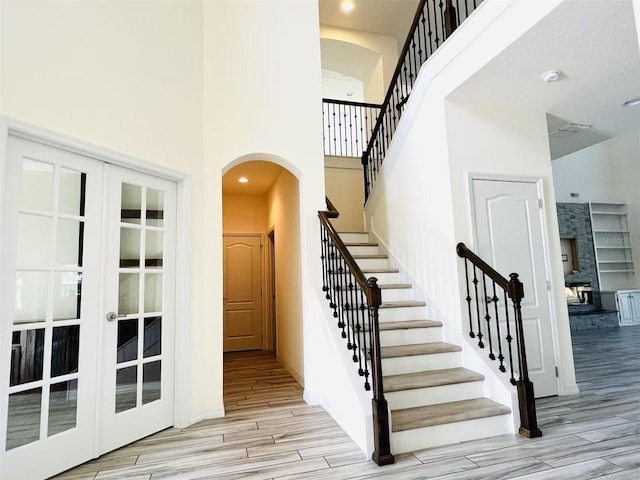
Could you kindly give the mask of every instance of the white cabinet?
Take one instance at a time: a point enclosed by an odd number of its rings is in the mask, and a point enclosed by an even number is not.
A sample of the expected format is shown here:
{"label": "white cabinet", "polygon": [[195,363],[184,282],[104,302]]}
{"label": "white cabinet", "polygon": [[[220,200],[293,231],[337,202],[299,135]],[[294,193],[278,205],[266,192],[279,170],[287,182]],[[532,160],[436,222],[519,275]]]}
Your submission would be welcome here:
{"label": "white cabinet", "polygon": [[599,285],[601,291],[613,291],[629,289],[636,287],[630,238],[627,219],[627,208],[625,204],[611,203],[590,203],[591,221]]}
{"label": "white cabinet", "polygon": [[640,290],[622,290],[617,292],[616,293],[616,301],[618,309],[619,326],[636,325],[640,325]]}

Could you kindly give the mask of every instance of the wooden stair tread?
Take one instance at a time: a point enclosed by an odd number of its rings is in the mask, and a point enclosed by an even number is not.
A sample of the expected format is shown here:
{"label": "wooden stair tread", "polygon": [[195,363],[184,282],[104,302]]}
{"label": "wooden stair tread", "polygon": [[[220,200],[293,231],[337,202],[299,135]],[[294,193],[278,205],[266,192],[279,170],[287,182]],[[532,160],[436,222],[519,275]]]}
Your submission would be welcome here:
{"label": "wooden stair tread", "polygon": [[480,381],[484,380],[484,376],[481,374],[462,367],[453,368],[404,374],[391,375],[383,377],[384,392],[395,392],[415,389]]}
{"label": "wooden stair tread", "polygon": [[368,232],[364,231],[339,231],[338,234],[368,234]]}
{"label": "wooden stair tread", "polygon": [[403,284],[400,283],[396,284],[378,284],[379,289],[408,289],[412,288],[412,284]]}
{"label": "wooden stair tread", "polygon": [[367,247],[369,246],[374,247],[378,247],[379,245],[378,243],[368,242],[344,242],[344,245],[348,247],[360,247],[358,246]]}
{"label": "wooden stair tread", "polygon": [[399,269],[389,268],[370,268],[366,269],[362,269],[361,271],[365,274],[380,273],[399,273]]}
{"label": "wooden stair tread", "polygon": [[410,320],[408,321],[397,321],[379,322],[379,327],[380,331],[401,330],[420,328],[427,328],[442,327],[442,322],[430,320]]}
{"label": "wooden stair tread", "polygon": [[392,431],[397,432],[431,426],[502,415],[508,414],[511,412],[510,408],[493,401],[486,398],[473,399],[404,409],[392,411]]}
{"label": "wooden stair tread", "polygon": [[393,308],[414,307],[419,307],[426,306],[426,302],[420,301],[395,301],[393,302],[383,302],[380,306],[381,309],[388,308]]}
{"label": "wooden stair tread", "polygon": [[364,254],[360,255],[353,255],[351,256],[355,259],[387,259],[389,255],[383,254]]}
{"label": "wooden stair tread", "polygon": [[381,358],[390,358],[410,356],[455,352],[462,351],[460,346],[442,342],[430,342],[421,344],[401,345],[387,346],[381,347]]}

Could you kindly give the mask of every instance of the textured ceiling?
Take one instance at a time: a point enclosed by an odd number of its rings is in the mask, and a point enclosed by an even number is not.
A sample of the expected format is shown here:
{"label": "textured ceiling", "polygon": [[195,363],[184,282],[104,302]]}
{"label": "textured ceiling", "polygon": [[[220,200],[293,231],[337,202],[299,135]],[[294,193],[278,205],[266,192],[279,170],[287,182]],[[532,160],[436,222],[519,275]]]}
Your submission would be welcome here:
{"label": "textured ceiling", "polygon": [[[640,107],[622,107],[621,103],[630,98],[640,96],[640,56],[631,0],[568,0],[561,5],[471,78],[451,95],[451,101],[471,102],[544,112],[548,114],[550,132],[569,122],[593,125],[592,129],[561,138],[550,138],[551,158],[559,157],[632,130],[640,132]],[[540,78],[543,73],[557,68],[564,73],[556,83],[545,83]]]}

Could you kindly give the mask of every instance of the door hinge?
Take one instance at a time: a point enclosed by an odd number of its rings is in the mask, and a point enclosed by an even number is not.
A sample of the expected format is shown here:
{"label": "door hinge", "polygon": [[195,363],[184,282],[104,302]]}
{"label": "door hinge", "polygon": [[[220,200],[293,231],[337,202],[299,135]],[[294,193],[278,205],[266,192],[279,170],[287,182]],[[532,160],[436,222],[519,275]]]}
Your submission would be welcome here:
{"label": "door hinge", "polygon": [[559,376],[559,371],[557,366],[555,366],[555,374],[558,379]]}
{"label": "door hinge", "polygon": [[546,282],[546,287],[548,291],[551,291],[551,283],[548,279]]}
{"label": "door hinge", "polygon": [[541,210],[543,207],[543,200],[540,198],[538,198],[538,206]]}

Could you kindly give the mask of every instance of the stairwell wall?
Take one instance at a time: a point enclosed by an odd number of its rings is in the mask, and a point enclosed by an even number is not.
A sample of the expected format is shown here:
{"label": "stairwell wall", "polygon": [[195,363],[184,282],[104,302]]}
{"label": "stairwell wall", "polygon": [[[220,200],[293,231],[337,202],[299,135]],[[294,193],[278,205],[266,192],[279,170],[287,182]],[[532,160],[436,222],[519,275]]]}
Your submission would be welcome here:
{"label": "stairwell wall", "polygon": [[[544,178],[546,195],[545,216],[549,231],[550,258],[559,258],[559,245],[551,169],[543,115],[538,116],[519,111],[512,131],[507,124],[511,119],[498,112],[483,109],[464,112],[468,105],[460,106],[446,100],[453,91],[563,1],[546,2],[483,2],[465,26],[461,28],[422,67],[417,82],[366,207],[366,225],[393,255],[420,289],[426,293],[431,316],[462,333],[463,270],[455,251],[455,244],[460,241],[473,246],[469,184],[469,173],[507,173]],[[570,335],[565,311],[557,311],[556,323],[558,328],[557,346],[561,372],[561,393],[573,393],[577,390],[573,366]],[[530,145],[518,145],[524,127],[534,127],[535,146],[521,161],[516,158]],[[552,263],[553,285],[564,286],[560,262]],[[564,288],[559,288],[554,295],[555,305],[562,304]],[[457,125],[468,114],[477,117]],[[496,377],[496,389],[503,382]]]}

